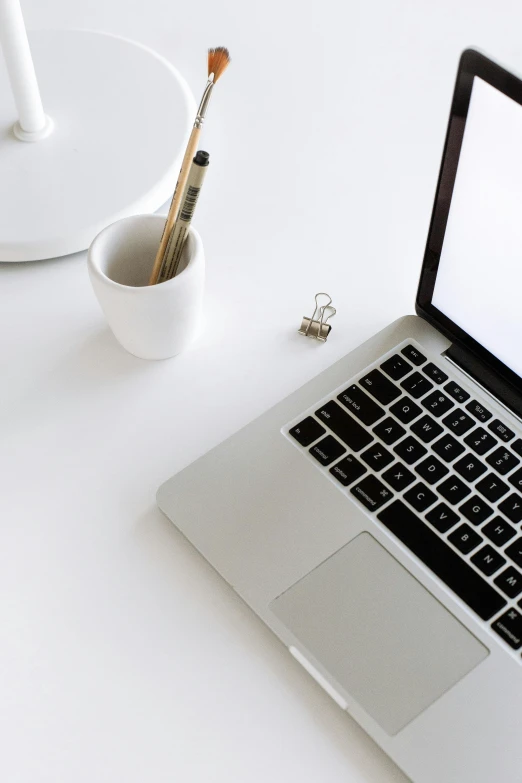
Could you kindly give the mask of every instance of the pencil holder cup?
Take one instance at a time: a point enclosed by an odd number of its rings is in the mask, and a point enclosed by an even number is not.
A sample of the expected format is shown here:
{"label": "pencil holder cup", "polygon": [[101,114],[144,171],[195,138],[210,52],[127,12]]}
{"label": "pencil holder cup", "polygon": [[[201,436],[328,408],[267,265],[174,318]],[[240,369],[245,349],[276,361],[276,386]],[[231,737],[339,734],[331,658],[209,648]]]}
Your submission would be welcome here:
{"label": "pencil holder cup", "polygon": [[93,288],[111,329],[118,342],[131,354],[144,359],[165,359],[178,354],[190,344],[196,335],[200,321],[205,271],[204,251],[200,236],[191,228],[185,244],[178,274],[169,281],[150,286],[148,282],[166,219],[157,215],[140,215],[119,220],[97,234],[88,251],[88,269]]}

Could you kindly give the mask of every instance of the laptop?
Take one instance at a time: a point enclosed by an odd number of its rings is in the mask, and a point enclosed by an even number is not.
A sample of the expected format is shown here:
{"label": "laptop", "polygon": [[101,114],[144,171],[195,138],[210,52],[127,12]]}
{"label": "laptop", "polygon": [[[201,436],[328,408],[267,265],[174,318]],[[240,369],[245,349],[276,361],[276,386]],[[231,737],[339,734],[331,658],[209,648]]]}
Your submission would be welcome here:
{"label": "laptop", "polygon": [[403,316],[160,487],[158,506],[282,642],[293,657],[342,709],[349,713],[415,783],[520,783],[522,776],[521,706],[522,702],[522,137],[522,81],[477,51],[467,50],[461,55],[418,291],[415,316]]}

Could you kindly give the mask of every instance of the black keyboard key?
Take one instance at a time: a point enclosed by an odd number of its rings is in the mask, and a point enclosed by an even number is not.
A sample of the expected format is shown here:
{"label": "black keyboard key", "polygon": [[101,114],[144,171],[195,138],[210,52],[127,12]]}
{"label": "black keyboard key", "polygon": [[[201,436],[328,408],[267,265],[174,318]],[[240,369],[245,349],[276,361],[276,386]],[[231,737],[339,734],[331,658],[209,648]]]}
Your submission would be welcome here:
{"label": "black keyboard key", "polygon": [[520,463],[520,459],[514,456],[509,450],[504,447],[500,447],[490,454],[486,459],[489,464],[502,475],[505,475],[516,467]]}
{"label": "black keyboard key", "polygon": [[473,400],[466,405],[466,409],[471,412],[474,417],[483,423],[489,420],[492,416],[491,412],[486,409],[476,400]]}
{"label": "black keyboard key", "polygon": [[403,358],[397,354],[396,354],[387,360],[381,365],[381,369],[394,380],[399,380],[402,378],[412,370],[412,366]]}
{"label": "black keyboard key", "polygon": [[304,447],[308,446],[327,431],[313,418],[310,416],[289,430],[289,434],[297,440]]}
{"label": "black keyboard key", "polygon": [[437,500],[437,496],[425,485],[421,481],[404,494],[404,499],[408,501],[416,510],[421,512],[425,510]]}
{"label": "black keyboard key", "polygon": [[499,635],[505,641],[514,649],[519,649],[522,645],[522,615],[514,609],[509,609],[506,613],[496,620],[491,626]]}
{"label": "black keyboard key", "polygon": [[367,470],[365,466],[357,460],[354,456],[349,454],[346,457],[331,468],[330,467],[330,472],[343,486],[347,486],[355,481],[363,475]]}
{"label": "black keyboard key", "polygon": [[469,399],[470,394],[464,390],[453,381],[450,381],[443,389],[454,399],[459,403],[462,403]]}
{"label": "black keyboard key", "polygon": [[514,472],[508,479],[509,483],[513,486],[520,491],[522,491],[522,467],[520,469]]}
{"label": "black keyboard key", "polygon": [[409,345],[403,349],[402,349],[401,353],[413,363],[414,365],[419,366],[426,361],[426,357],[412,345]]}
{"label": "black keyboard key", "polygon": [[515,493],[513,493],[504,500],[498,506],[499,511],[505,515],[508,519],[514,523],[519,523],[522,519],[522,497]]}
{"label": "black keyboard key", "polygon": [[387,417],[373,428],[373,432],[387,445],[391,445],[404,435],[406,434],[406,430],[393,419],[391,417]]}
{"label": "black keyboard key", "polygon": [[382,479],[386,481],[392,488],[398,492],[401,492],[415,480],[414,474],[408,470],[405,466],[398,462],[382,474]]}
{"label": "black keyboard key", "polygon": [[386,405],[399,397],[401,392],[395,385],[382,374],[379,370],[375,369],[359,381],[360,385],[364,388],[381,403]]}
{"label": "black keyboard key", "polygon": [[443,428],[436,421],[426,414],[419,419],[411,426],[411,430],[424,442],[427,443],[431,441],[441,433],[443,432]]}
{"label": "black keyboard key", "polygon": [[436,483],[446,475],[447,475],[450,470],[435,457],[430,455],[415,467],[415,471],[430,484],[432,485]]}
{"label": "black keyboard key", "polygon": [[460,517],[444,503],[439,503],[438,505],[426,514],[426,517],[431,524],[441,533],[445,533],[459,521]]}
{"label": "black keyboard key", "polygon": [[475,612],[484,620],[489,619],[504,607],[507,601],[495,590],[466,562],[445,543],[437,534],[400,500],[396,500],[378,514],[378,519],[430,569]]}
{"label": "black keyboard key", "polygon": [[482,537],[467,524],[465,523],[460,526],[448,536],[448,540],[463,554],[467,554],[477,547],[482,541]]}
{"label": "black keyboard key", "polygon": [[499,477],[492,473],[488,473],[481,481],[477,483],[475,489],[490,501],[494,503],[498,501],[509,489],[509,488]]}
{"label": "black keyboard key", "polygon": [[450,435],[445,435],[432,446],[433,450],[442,458],[447,462],[450,462],[464,452],[464,446],[458,441]]}
{"label": "black keyboard key", "polygon": [[452,475],[438,486],[437,491],[447,500],[453,505],[457,504],[465,498],[471,491],[469,487],[456,476]]}
{"label": "black keyboard key", "polygon": [[390,407],[390,413],[392,413],[402,422],[407,424],[417,417],[422,412],[421,408],[408,397],[403,397],[403,398]]}
{"label": "black keyboard key", "polygon": [[473,482],[484,473],[488,470],[486,467],[475,455],[467,454],[452,466],[454,469],[469,482]]}
{"label": "black keyboard key", "polygon": [[459,507],[459,512],[475,525],[480,525],[493,513],[493,509],[475,494]]}
{"label": "black keyboard key", "polygon": [[424,377],[419,372],[415,372],[410,375],[400,384],[403,389],[410,394],[413,398],[417,399],[421,397],[433,388],[433,384]]}
{"label": "black keyboard key", "polygon": [[385,411],[357,386],[354,384],[340,394],[337,399],[358,419],[368,426],[373,424],[385,415]]}
{"label": "black keyboard key", "polygon": [[434,391],[422,401],[422,405],[431,413],[437,417],[441,416],[448,412],[454,405],[453,401],[451,400],[439,391]]}
{"label": "black keyboard key", "polygon": [[438,384],[440,384],[448,380],[448,375],[441,370],[437,366],[430,362],[423,367],[423,371],[427,376]]}
{"label": "black keyboard key", "polygon": [[326,437],[314,445],[309,450],[313,457],[325,466],[330,464],[335,460],[339,458],[342,454],[346,452],[346,448],[339,443],[333,436],[327,435]]}
{"label": "black keyboard key", "polygon": [[511,443],[511,448],[520,456],[522,456],[522,439],[517,439],[517,440]]}
{"label": "black keyboard key", "polygon": [[518,596],[522,590],[522,574],[513,567],[510,566],[502,572],[493,582],[510,598],[514,598]]}
{"label": "black keyboard key", "polygon": [[371,511],[375,511],[394,496],[391,491],[384,486],[375,476],[369,475],[349,491],[364,505]]}
{"label": "black keyboard key", "polygon": [[392,454],[379,444],[373,443],[366,451],[361,454],[361,459],[369,465],[373,470],[378,471],[384,468],[392,462],[394,458]]}
{"label": "black keyboard key", "polygon": [[522,538],[518,538],[506,548],[505,552],[518,566],[522,568]]}
{"label": "black keyboard key", "polygon": [[516,534],[516,530],[503,519],[498,516],[487,523],[481,531],[498,547],[501,547]]}
{"label": "black keyboard key", "polygon": [[409,465],[411,465],[422,457],[427,453],[427,449],[412,437],[408,436],[397,445],[393,450]]}
{"label": "black keyboard key", "polygon": [[498,441],[481,427],[478,427],[465,438],[464,441],[476,454],[483,455],[496,445],[498,445]]}
{"label": "black keyboard key", "polygon": [[356,452],[367,446],[374,440],[373,436],[347,413],[334,401],[330,401],[316,411],[316,416],[330,428],[342,441],[348,445],[350,449]]}
{"label": "black keyboard key", "polygon": [[460,409],[455,409],[443,419],[443,423],[451,430],[453,434],[460,436],[463,435],[471,429],[475,424],[474,420]]}
{"label": "black keyboard key", "polygon": [[486,575],[489,576],[494,573],[506,563],[506,559],[488,544],[483,547],[471,557],[471,561]]}
{"label": "black keyboard key", "polygon": [[498,419],[494,419],[487,427],[501,440],[507,442],[511,440],[515,435],[515,433],[507,427]]}

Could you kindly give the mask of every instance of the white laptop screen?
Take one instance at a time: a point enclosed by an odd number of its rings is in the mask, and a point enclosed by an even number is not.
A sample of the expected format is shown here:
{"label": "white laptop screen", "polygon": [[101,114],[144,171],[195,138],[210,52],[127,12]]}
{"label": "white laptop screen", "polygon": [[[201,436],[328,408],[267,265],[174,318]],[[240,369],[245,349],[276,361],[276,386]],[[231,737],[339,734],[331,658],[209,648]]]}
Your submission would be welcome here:
{"label": "white laptop screen", "polygon": [[518,375],[522,377],[522,106],[475,75],[448,218],[436,278],[432,301],[436,308]]}

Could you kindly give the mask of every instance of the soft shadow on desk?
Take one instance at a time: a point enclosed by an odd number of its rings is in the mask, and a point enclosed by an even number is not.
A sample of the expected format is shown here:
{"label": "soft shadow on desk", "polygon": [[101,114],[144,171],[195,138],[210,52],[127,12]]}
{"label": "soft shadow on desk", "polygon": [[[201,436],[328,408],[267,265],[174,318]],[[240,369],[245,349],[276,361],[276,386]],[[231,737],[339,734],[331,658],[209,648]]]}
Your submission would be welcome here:
{"label": "soft shadow on desk", "polygon": [[52,368],[47,368],[41,378],[31,379],[31,387],[25,391],[16,390],[14,400],[5,402],[0,418],[0,428],[2,432],[13,432],[17,426],[27,427],[31,422],[43,420],[48,409],[53,407],[53,401],[66,395],[68,399],[74,399],[79,405],[84,398],[91,399],[96,395],[102,393],[106,387],[117,387],[129,382],[130,378],[154,372],[152,363],[136,359],[119,346],[108,327],[104,326],[88,336],[83,342],[75,343],[68,354]]}
{"label": "soft shadow on desk", "polygon": [[12,129],[12,124],[7,125],[0,126],[0,142],[5,144],[6,140],[15,138]]}
{"label": "soft shadow on desk", "polygon": [[154,363],[139,359],[131,355],[119,345],[108,326],[104,324],[94,332],[68,356],[67,360],[56,366],[56,374],[71,387],[89,392],[93,389],[111,385],[116,381],[127,379],[131,376],[138,376],[150,373],[154,368]]}
{"label": "soft shadow on desk", "polygon": [[208,606],[228,633],[234,635],[233,641],[243,653],[268,671],[272,681],[276,680],[282,692],[288,693],[290,699],[311,715],[321,737],[334,745],[336,754],[344,756],[352,767],[356,764],[362,779],[373,780],[377,770],[379,777],[404,783],[408,780],[404,775],[347,713],[343,713],[298,665],[278,640],[161,511],[154,505],[137,518],[130,531],[133,545],[138,545],[143,565],[143,578],[153,572],[161,590],[167,590],[172,596],[173,603],[180,600],[180,574],[183,581],[183,595],[190,595],[190,604]]}

